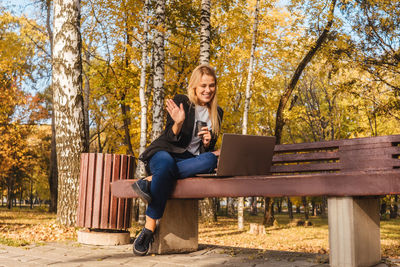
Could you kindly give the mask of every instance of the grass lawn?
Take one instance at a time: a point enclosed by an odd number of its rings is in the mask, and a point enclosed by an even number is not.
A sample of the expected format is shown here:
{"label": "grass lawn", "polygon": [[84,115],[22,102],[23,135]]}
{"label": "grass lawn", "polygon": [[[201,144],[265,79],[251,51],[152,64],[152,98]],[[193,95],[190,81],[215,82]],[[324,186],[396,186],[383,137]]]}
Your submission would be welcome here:
{"label": "grass lawn", "polygon": [[[248,234],[249,223],[256,223],[260,224],[262,221],[262,216],[252,216],[245,214],[245,227],[244,231],[237,231],[237,219],[223,216],[218,216],[218,222],[213,224],[199,223],[199,243],[219,245],[232,247],[253,248],[264,250],[280,250],[302,252],[329,253],[328,230],[327,218],[310,217],[313,226],[291,226],[287,214],[279,214],[275,216],[277,222],[274,226],[266,228],[266,234],[260,235]],[[0,207],[0,243],[12,246],[22,246],[34,243],[53,241],[76,240],[76,229],[73,227],[63,227],[56,222],[56,215],[37,208],[33,210],[26,208],[14,208],[10,211],[3,207]],[[381,238],[382,256],[393,258],[400,258],[400,218],[393,220],[381,221]],[[131,231],[133,236],[142,228],[138,225],[133,225]],[[303,219],[302,218],[295,214],[295,218]]]}

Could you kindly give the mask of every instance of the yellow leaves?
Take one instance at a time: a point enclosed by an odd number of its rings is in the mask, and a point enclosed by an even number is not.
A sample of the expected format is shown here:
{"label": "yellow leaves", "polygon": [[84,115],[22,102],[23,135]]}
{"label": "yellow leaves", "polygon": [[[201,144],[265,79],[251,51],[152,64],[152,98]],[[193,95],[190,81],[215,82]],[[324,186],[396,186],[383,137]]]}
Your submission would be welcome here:
{"label": "yellow leaves", "polygon": [[10,211],[2,209],[1,213],[5,216],[1,218],[8,218],[0,220],[0,240],[6,239],[19,241],[19,244],[25,244],[43,242],[59,241],[76,239],[76,230],[72,227],[66,227],[56,223],[55,214],[41,213],[34,211]]}

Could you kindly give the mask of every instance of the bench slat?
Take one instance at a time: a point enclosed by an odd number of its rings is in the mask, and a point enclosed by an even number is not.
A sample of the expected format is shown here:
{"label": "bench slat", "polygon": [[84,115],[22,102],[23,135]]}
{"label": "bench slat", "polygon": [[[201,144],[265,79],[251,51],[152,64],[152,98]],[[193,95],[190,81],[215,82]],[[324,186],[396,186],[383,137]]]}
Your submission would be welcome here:
{"label": "bench slat", "polygon": [[[175,188],[172,194],[171,198],[178,198],[182,199],[214,197],[238,197],[261,196],[277,197],[288,196],[358,196],[377,195],[400,194],[400,170],[394,170],[392,171],[381,171],[351,172],[316,174],[277,176],[263,176],[220,178],[190,178],[178,180]],[[112,194],[118,197],[125,198],[132,198],[137,197],[130,185],[137,180],[125,180],[111,183]]]}
{"label": "bench slat", "polygon": [[371,147],[364,149],[361,152],[360,149],[345,149],[341,148],[339,152],[340,154],[345,155],[350,155],[358,157],[373,156],[377,156],[377,155],[381,156],[390,155],[399,155],[400,153],[400,147],[398,146],[387,146],[389,147],[371,148]]}
{"label": "bench slat", "polygon": [[349,151],[349,150],[353,151],[368,150],[372,149],[373,150],[380,150],[393,147],[392,143],[390,142],[383,142],[379,143],[374,143],[356,144],[342,145],[340,146],[339,151]]}
{"label": "bench slat", "polygon": [[333,150],[338,149],[341,142],[340,140],[336,141],[327,141],[311,143],[288,144],[276,145],[274,151],[277,152],[292,152],[303,151],[324,150]]}
{"label": "bench slat", "polygon": [[[110,203],[110,199],[111,195],[110,186],[112,175],[112,155],[110,154],[106,154],[104,158],[104,177],[103,190],[102,197],[103,203]],[[102,205],[102,209],[101,213],[102,213],[101,219],[100,228],[105,229],[109,228],[110,206],[111,205]]]}
{"label": "bench slat", "polygon": [[93,204],[93,210],[92,227],[95,228],[99,228],[100,226],[100,219],[101,217],[100,210],[102,198],[102,179],[104,170],[103,167],[103,158],[104,154],[97,154],[96,164],[97,168],[94,181],[94,185]]}
{"label": "bench slat", "polygon": [[[118,198],[114,197],[112,197],[110,205],[110,227],[113,228],[117,228],[117,221],[118,201],[119,203]],[[120,173],[120,156],[118,155],[113,155],[113,165],[112,182],[114,182],[118,181]]]}
{"label": "bench slat", "polygon": [[[118,203],[117,228],[122,229],[124,226],[124,219],[123,215],[125,210],[125,199],[118,198]],[[121,155],[121,162],[120,177],[125,177],[127,173],[127,158],[125,155]]]}
{"label": "bench slat", "polygon": [[327,149],[331,150],[336,149],[340,146],[342,147],[367,144],[384,143],[400,144],[400,135],[391,135],[389,136],[367,137],[362,138],[358,138],[339,140],[328,141],[314,142],[294,144],[283,144],[275,146],[275,152],[290,152],[303,151],[320,150]]}
{"label": "bench slat", "polygon": [[91,227],[92,225],[93,202],[94,181],[95,173],[95,168],[96,154],[89,154],[89,167],[88,165],[89,172],[88,170],[87,186],[86,195],[87,193],[86,200],[86,205],[85,212],[86,210],[85,219],[85,227]]}
{"label": "bench slat", "polygon": [[307,172],[328,171],[337,171],[341,169],[341,164],[339,163],[317,163],[313,164],[299,164],[283,165],[271,166],[271,173],[290,173]]}
{"label": "bench slat", "polygon": [[301,162],[317,161],[326,160],[335,160],[339,159],[339,153],[337,152],[311,152],[309,153],[285,154],[275,154],[273,157],[273,163],[282,163]]}
{"label": "bench slat", "polygon": [[86,197],[87,197],[86,191],[87,187],[87,180],[83,178],[88,176],[88,154],[86,153],[82,153],[81,155],[80,180],[79,191],[80,191],[79,195],[78,208],[77,221],[77,225],[82,226],[84,226],[85,214]]}

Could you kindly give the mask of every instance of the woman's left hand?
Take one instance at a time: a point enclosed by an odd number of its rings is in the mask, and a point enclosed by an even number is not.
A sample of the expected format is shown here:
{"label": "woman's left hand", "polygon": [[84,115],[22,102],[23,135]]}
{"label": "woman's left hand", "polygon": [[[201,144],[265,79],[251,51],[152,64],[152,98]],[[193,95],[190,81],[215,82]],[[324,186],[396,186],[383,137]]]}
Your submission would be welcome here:
{"label": "woman's left hand", "polygon": [[207,126],[203,127],[202,127],[200,132],[198,134],[199,137],[202,138],[203,146],[206,148],[208,148],[210,144],[211,138],[211,132],[209,131]]}

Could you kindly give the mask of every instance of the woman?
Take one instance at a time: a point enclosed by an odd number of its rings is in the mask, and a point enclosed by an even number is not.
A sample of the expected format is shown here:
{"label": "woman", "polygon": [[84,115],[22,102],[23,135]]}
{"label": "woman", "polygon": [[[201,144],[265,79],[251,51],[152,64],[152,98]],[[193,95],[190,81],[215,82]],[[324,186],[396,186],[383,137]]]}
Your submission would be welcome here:
{"label": "woman", "polygon": [[[210,173],[216,168],[219,151],[213,151],[220,128],[223,114],[222,109],[217,106],[216,87],[217,81],[214,69],[207,65],[200,65],[193,72],[189,82],[188,95],[176,95],[173,100],[169,99],[166,101],[167,119],[166,127],[159,138],[152,142],[139,158],[146,164],[146,170],[152,175],[138,181],[131,186],[141,199],[148,204],[145,227],[135,240],[133,250],[136,255],[146,255],[153,240],[153,236],[156,226],[156,220],[162,217],[167,200],[177,179],[187,178],[199,173]],[[204,125],[197,131],[196,125]]]}

